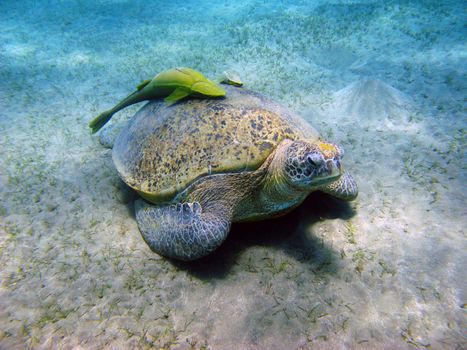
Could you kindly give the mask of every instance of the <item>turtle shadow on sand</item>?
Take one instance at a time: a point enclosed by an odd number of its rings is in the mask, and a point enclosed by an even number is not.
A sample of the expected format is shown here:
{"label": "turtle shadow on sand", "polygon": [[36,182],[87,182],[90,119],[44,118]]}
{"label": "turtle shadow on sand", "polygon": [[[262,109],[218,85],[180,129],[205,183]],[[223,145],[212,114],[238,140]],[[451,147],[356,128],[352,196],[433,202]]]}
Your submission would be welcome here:
{"label": "turtle shadow on sand", "polygon": [[326,258],[326,264],[333,266],[329,271],[338,267],[334,262],[338,252],[314,234],[312,227],[316,223],[322,220],[337,219],[348,219],[356,214],[349,203],[332,197],[320,192],[314,192],[297,208],[287,215],[273,219],[255,222],[234,224],[226,241],[215,251],[209,255],[196,261],[186,262],[168,259],[177,268],[185,270],[193,276],[202,280],[221,279],[227,275],[234,265],[238,263],[237,259],[246,249],[256,246],[266,247],[272,251],[282,250],[293,259],[301,264],[306,264],[313,270],[322,265]]}

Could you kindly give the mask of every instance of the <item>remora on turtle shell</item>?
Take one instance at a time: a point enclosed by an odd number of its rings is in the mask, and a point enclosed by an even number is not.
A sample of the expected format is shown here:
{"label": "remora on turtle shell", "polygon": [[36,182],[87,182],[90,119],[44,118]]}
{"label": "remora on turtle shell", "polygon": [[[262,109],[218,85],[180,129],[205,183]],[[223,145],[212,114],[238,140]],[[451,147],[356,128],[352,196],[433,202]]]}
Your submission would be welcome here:
{"label": "remora on turtle shell", "polygon": [[115,113],[128,106],[146,100],[150,100],[159,97],[165,97],[165,101],[167,105],[171,105],[188,96],[211,98],[225,96],[225,90],[199,72],[190,68],[183,67],[172,69],[162,72],[151,79],[143,81],[137,86],[137,90],[125,98],[112,108],[100,114],[88,124],[94,134],[107,123]]}

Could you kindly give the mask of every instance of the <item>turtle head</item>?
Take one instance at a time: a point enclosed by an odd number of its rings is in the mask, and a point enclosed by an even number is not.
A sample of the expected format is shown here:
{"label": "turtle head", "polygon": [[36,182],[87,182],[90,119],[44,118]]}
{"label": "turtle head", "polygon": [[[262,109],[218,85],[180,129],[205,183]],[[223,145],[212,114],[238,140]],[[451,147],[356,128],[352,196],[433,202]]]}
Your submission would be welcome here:
{"label": "turtle head", "polygon": [[343,174],[343,169],[341,166],[341,160],[344,153],[342,148],[334,144],[318,141],[313,143],[302,141],[294,141],[287,147],[284,167],[286,180],[295,188],[302,189],[313,189],[330,183],[338,179]]}
{"label": "turtle head", "polygon": [[191,90],[198,95],[202,96],[203,97],[223,97],[226,95],[226,91],[221,87],[214,82],[208,79],[204,79],[204,80],[196,82],[191,86]]}

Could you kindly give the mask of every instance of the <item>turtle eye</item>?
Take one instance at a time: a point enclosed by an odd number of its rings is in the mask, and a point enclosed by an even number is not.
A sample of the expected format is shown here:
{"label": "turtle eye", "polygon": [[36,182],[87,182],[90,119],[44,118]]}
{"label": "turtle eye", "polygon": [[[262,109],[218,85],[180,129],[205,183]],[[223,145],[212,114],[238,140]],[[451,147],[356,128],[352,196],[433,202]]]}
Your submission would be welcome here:
{"label": "turtle eye", "polygon": [[323,160],[321,156],[315,153],[310,153],[306,156],[306,160],[308,164],[315,167],[320,165],[322,162],[323,164]]}

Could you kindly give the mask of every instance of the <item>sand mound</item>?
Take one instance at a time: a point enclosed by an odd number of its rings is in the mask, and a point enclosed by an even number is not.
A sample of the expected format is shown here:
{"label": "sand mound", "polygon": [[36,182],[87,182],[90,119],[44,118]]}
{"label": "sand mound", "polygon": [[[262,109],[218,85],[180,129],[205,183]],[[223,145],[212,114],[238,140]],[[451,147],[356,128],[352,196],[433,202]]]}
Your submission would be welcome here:
{"label": "sand mound", "polygon": [[355,123],[356,120],[365,120],[365,124],[369,124],[378,129],[394,130],[407,129],[413,127],[412,120],[416,110],[413,103],[409,97],[402,92],[378,79],[372,78],[365,78],[351,84],[335,93],[332,102],[329,107],[329,113],[334,115],[344,122]]}

